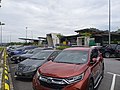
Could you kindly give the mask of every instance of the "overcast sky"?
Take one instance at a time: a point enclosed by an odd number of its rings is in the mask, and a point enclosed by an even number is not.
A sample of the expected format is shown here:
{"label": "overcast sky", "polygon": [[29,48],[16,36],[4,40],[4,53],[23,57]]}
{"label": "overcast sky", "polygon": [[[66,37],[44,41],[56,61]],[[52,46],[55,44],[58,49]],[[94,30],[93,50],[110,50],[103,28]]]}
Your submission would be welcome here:
{"label": "overcast sky", "polygon": [[[107,30],[108,28],[108,0],[2,0],[2,6],[0,9],[0,21],[5,23],[5,25],[3,27],[3,41],[5,42],[9,42],[10,40],[10,36],[12,41],[21,41],[17,38],[22,37],[26,37],[26,26],[27,28],[28,34],[27,36],[30,38],[36,38],[40,36],[41,36],[45,37],[47,33],[60,33],[64,35],[73,35],[78,33],[73,32],[76,30],[86,28],[91,28],[89,27],[96,28],[102,30]],[[120,28],[120,0],[111,0],[112,4],[112,30],[114,31]]]}

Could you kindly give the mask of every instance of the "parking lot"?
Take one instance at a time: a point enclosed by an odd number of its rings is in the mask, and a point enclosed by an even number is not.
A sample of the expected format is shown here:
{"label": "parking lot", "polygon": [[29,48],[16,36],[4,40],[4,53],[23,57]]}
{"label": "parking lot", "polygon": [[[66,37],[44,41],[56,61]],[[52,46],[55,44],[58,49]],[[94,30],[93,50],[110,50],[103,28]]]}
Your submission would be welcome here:
{"label": "parking lot", "polygon": [[[108,59],[104,59],[105,63],[105,73],[104,78],[98,87],[97,90],[119,90],[120,88],[120,59],[112,58],[106,58]],[[32,87],[32,80],[30,79],[20,79],[16,80],[14,77],[14,74],[15,68],[17,64],[15,64],[10,61],[9,60],[10,65],[11,75],[12,79],[13,87],[14,90],[33,90]]]}

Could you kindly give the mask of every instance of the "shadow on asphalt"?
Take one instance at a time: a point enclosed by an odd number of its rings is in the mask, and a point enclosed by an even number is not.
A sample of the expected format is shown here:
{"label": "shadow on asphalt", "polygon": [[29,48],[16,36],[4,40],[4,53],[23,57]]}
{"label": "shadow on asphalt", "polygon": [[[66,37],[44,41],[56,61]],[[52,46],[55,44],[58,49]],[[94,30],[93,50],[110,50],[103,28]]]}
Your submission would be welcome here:
{"label": "shadow on asphalt", "polygon": [[26,78],[16,78],[15,80],[27,82],[32,82],[32,79]]}
{"label": "shadow on asphalt", "polygon": [[120,61],[120,58],[115,59],[119,61]]}

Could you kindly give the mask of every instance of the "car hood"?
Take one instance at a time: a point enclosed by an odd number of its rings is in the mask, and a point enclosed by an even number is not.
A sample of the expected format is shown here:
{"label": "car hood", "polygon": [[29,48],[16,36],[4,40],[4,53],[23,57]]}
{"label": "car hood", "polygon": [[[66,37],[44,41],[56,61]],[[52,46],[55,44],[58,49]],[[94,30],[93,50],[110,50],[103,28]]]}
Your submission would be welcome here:
{"label": "car hood", "polygon": [[34,66],[38,67],[46,61],[44,60],[37,60],[27,59],[19,63],[25,66]]}
{"label": "car hood", "polygon": [[32,56],[34,54],[23,54],[19,56],[24,57],[26,57],[27,58]]}
{"label": "car hood", "polygon": [[44,64],[39,68],[39,72],[43,75],[52,77],[61,78],[66,78],[78,75],[82,73],[88,68],[87,64],[78,64],[80,65],[76,64],[78,65],[74,64],[70,64],[62,63],[58,63],[50,61]]}

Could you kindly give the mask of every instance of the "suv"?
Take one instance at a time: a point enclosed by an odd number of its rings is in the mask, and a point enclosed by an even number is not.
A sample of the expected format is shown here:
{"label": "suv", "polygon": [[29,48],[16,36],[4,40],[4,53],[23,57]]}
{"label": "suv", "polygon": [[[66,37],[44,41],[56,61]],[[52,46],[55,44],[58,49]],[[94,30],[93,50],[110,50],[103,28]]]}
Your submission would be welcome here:
{"label": "suv", "polygon": [[33,79],[33,89],[36,90],[94,90],[99,84],[104,75],[104,61],[102,55],[96,47],[75,47],[73,48],[68,48],[62,51],[53,61],[49,61],[44,64],[38,69],[36,74]]}
{"label": "suv", "polygon": [[106,45],[106,46],[101,48],[101,52],[102,52],[104,57],[108,58],[113,56],[116,57],[120,57],[120,44],[109,44],[111,45]]}

